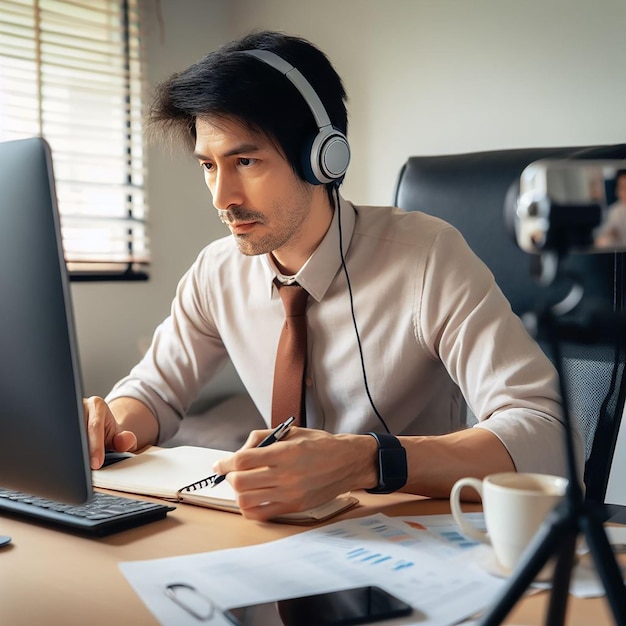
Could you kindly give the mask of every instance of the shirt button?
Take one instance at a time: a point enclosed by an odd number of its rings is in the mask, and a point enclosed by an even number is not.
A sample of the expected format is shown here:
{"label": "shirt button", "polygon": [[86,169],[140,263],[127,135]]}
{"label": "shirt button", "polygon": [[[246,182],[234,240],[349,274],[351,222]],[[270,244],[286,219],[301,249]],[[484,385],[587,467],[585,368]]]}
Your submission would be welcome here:
{"label": "shirt button", "polygon": [[305,384],[307,387],[311,387],[313,385],[313,381],[311,377],[309,376],[308,375],[305,379]]}

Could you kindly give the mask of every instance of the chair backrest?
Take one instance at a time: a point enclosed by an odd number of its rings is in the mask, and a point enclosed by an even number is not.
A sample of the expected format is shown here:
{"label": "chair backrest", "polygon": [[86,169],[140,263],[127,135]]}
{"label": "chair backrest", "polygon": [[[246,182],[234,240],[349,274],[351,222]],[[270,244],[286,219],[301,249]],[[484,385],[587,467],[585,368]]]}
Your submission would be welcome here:
{"label": "chair backrest", "polygon": [[[541,158],[626,158],[626,143],[613,146],[554,148],[533,148],[438,156],[414,156],[409,158],[402,168],[395,189],[393,204],[408,211],[418,210],[440,217],[458,228],[474,251],[489,267],[515,312],[521,314],[533,309],[542,292],[530,273],[531,256],[521,251],[507,229],[504,217],[504,206],[507,193],[528,164]],[[613,303],[613,291],[614,261],[611,254],[597,255],[571,255],[567,266],[580,274],[585,281],[586,296],[599,297],[602,301]]]}
{"label": "chair backrest", "polygon": [[[611,146],[531,148],[438,156],[414,156],[409,158],[402,168],[395,188],[394,205],[408,211],[417,210],[440,217],[459,229],[473,250],[489,267],[516,314],[522,315],[537,308],[538,301],[557,300],[566,293],[566,287],[557,284],[551,287],[549,293],[535,281],[531,271],[532,257],[519,249],[506,223],[504,210],[507,194],[518,181],[521,173],[528,164],[541,158],[626,159],[626,143]],[[612,387],[615,353],[614,345],[599,346],[569,341],[562,346],[564,373],[567,377],[568,399],[571,414],[578,422],[585,437],[587,473],[608,476],[608,467],[601,467],[600,452],[594,453],[593,467],[589,465],[601,408]],[[572,255],[565,261],[568,271],[575,272],[585,289],[585,297],[596,305],[613,310],[622,306],[624,254],[602,254],[598,255]],[[605,419],[611,422],[601,430],[612,432],[621,415],[616,415],[617,404],[608,402]]]}

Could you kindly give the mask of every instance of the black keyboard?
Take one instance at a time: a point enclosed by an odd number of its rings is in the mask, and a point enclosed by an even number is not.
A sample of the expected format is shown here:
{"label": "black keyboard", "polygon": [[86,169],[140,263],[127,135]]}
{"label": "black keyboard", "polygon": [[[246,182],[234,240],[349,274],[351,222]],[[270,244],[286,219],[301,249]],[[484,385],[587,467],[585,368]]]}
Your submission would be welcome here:
{"label": "black keyboard", "polygon": [[173,506],[105,493],[96,492],[90,501],[81,505],[70,505],[12,490],[0,488],[0,513],[5,513],[65,530],[69,530],[93,536],[102,536],[121,531],[164,518],[168,511],[174,510]]}

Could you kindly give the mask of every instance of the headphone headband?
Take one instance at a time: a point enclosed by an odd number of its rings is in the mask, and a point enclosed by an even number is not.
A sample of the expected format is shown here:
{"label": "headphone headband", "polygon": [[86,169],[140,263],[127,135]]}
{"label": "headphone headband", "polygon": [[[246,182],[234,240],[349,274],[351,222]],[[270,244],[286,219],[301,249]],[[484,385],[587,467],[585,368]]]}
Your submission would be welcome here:
{"label": "headphone headband", "polygon": [[244,53],[257,58],[268,64],[280,72],[290,80],[301,94],[307,103],[316,121],[318,128],[332,126],[329,117],[319,97],[310,84],[300,71],[282,58],[272,52],[264,50],[251,50]]}
{"label": "headphone headband", "polygon": [[333,127],[328,114],[320,98],[311,85],[298,69],[277,54],[266,50],[245,50],[241,53],[251,56],[272,67],[288,78],[304,99],[313,115],[319,132],[311,141],[303,159],[304,174],[308,182],[316,184],[339,182],[343,179],[350,160],[350,149],[345,134]]}

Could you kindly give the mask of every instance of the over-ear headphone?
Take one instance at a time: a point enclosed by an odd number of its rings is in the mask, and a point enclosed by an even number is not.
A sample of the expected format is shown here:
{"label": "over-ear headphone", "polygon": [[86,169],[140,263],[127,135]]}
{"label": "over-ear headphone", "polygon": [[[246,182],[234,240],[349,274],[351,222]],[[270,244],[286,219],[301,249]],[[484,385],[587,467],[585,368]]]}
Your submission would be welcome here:
{"label": "over-ear headphone", "polygon": [[313,115],[318,128],[318,133],[307,147],[302,160],[306,180],[312,184],[322,184],[340,182],[345,174],[350,160],[350,148],[345,134],[332,126],[329,116],[318,95],[300,71],[278,55],[270,51],[262,50],[248,50],[241,52],[256,58],[272,67],[288,78],[305,100]]}

